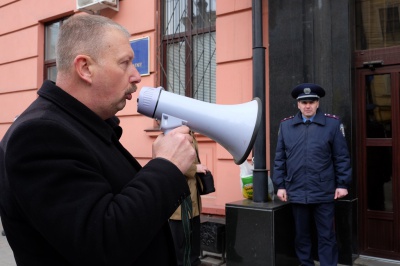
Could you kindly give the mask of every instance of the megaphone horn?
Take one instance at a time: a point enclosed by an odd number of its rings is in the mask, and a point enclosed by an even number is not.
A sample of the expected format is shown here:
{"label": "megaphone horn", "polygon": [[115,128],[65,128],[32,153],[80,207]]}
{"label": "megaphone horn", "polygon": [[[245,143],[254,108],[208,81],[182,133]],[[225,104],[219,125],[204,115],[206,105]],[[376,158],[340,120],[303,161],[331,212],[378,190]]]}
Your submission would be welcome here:
{"label": "megaphone horn", "polygon": [[147,87],[142,87],[138,99],[138,112],[144,115],[161,121],[161,125],[160,129],[165,133],[174,128],[183,125],[187,125],[191,130],[204,135],[214,140],[222,146],[233,156],[235,163],[239,165],[245,161],[250,153],[256,139],[261,120],[261,111],[262,105],[260,99],[256,97],[251,101],[246,103],[233,105],[222,105],[209,103],[165,91],[162,87],[155,88]]}

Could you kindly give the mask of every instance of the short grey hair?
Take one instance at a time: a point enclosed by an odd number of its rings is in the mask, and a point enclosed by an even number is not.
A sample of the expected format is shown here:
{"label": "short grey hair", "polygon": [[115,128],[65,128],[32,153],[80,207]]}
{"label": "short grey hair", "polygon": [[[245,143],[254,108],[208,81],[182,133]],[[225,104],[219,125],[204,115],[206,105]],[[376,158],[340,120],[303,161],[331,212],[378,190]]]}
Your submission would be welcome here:
{"label": "short grey hair", "polygon": [[104,46],[103,39],[108,29],[117,29],[128,38],[130,37],[129,32],[121,25],[106,17],[98,15],[80,14],[76,14],[64,21],[60,29],[56,46],[56,63],[58,71],[67,71],[73,65],[73,61],[77,55],[82,54],[90,56],[93,60],[98,61],[105,48]]}

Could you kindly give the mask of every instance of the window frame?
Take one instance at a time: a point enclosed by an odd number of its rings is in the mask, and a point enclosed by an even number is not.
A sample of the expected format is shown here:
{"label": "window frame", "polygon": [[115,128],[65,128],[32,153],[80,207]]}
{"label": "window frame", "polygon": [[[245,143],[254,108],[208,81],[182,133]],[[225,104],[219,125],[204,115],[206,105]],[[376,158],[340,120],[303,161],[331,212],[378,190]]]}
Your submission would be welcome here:
{"label": "window frame", "polygon": [[[49,27],[57,23],[60,23],[58,27],[58,29],[60,28],[62,24],[69,16],[68,16],[66,17],[65,17],[47,22],[44,25],[44,43],[43,47],[44,51],[44,58],[43,71],[44,69],[43,75],[43,79],[45,80],[49,79],[49,74],[48,76],[49,71],[52,67],[56,67],[56,57],[48,59],[47,57],[48,45],[52,42],[48,42],[49,40],[48,38],[47,40],[48,34],[48,27]],[[57,36],[54,41],[54,50],[53,52],[55,57],[55,49],[57,38]],[[56,77],[57,75],[57,69],[56,71]]]}
{"label": "window frame", "polygon": [[[160,69],[159,83],[167,90],[169,90],[168,73],[168,45],[176,44],[183,42],[185,46],[185,62],[184,71],[185,75],[184,88],[184,92],[185,96],[193,98],[195,88],[194,83],[195,79],[194,67],[195,64],[194,57],[195,52],[193,48],[195,44],[193,40],[195,36],[199,36],[205,34],[211,34],[216,32],[215,22],[200,28],[189,27],[185,27],[185,31],[169,34],[163,31],[166,29],[165,21],[167,0],[160,0],[160,7],[161,12],[160,21]],[[193,25],[194,18],[193,5],[194,0],[180,0],[182,1],[186,1],[187,9],[187,14],[191,14],[188,25]],[[213,11],[210,7],[209,15],[211,16]],[[210,88],[210,96],[212,93],[214,89]],[[216,75],[214,72],[214,78]]]}

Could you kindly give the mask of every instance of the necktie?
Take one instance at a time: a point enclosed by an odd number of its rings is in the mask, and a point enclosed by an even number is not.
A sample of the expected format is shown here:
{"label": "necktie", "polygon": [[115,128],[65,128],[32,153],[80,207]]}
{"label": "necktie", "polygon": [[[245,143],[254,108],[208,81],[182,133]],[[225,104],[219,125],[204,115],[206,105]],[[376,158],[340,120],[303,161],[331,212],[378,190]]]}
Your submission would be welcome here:
{"label": "necktie", "polygon": [[312,122],[310,120],[306,120],[305,124],[308,125]]}

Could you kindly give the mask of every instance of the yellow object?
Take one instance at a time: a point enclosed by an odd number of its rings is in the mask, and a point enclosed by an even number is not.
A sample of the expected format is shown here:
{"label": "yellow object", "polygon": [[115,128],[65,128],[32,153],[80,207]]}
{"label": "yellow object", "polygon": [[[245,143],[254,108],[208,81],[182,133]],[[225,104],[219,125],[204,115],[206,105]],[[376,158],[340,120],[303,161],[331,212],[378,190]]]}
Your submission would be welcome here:
{"label": "yellow object", "polygon": [[242,193],[244,197],[248,199],[252,199],[253,197],[253,177],[254,176],[251,175],[247,176],[241,177],[242,185]]}

